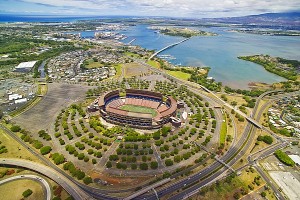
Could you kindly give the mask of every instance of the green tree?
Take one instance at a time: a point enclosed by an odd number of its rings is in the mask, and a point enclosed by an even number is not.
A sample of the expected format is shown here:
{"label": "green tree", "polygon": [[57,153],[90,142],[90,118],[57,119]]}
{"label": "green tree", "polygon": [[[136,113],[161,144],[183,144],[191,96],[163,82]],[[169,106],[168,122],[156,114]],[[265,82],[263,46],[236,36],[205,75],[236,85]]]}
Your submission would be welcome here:
{"label": "green tree", "polygon": [[87,185],[93,182],[91,177],[85,177],[83,180],[83,182]]}
{"label": "green tree", "polygon": [[266,192],[262,191],[264,192],[261,192],[261,196],[264,197],[266,197]]}
{"label": "green tree", "polygon": [[112,166],[112,164],[109,160],[106,164],[107,169],[108,168],[111,168]]}
{"label": "green tree", "polygon": [[19,132],[21,130],[20,126],[16,125],[14,125],[9,129],[13,132]]}
{"label": "green tree", "polygon": [[157,169],[158,167],[158,163],[156,162],[151,162],[150,165],[151,169]]}
{"label": "green tree", "polygon": [[22,194],[24,198],[25,196],[25,198],[30,196],[33,192],[31,189],[29,189],[25,190]]}
{"label": "green tree", "polygon": [[40,151],[42,155],[45,155],[51,152],[52,148],[49,146],[45,146],[41,148]]}
{"label": "green tree", "polygon": [[140,169],[143,170],[148,170],[148,164],[146,163],[141,163],[140,165]]}
{"label": "green tree", "polygon": [[170,159],[166,159],[165,161],[165,165],[168,166],[172,166],[173,165],[173,161]]}

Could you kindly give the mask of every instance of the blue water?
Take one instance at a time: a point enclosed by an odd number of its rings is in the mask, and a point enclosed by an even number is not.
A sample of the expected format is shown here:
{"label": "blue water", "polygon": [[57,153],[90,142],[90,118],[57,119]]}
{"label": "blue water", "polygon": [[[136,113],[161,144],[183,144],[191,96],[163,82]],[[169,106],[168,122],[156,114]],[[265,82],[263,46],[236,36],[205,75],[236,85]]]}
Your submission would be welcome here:
{"label": "blue water", "polygon": [[[200,28],[203,30],[219,33],[219,36],[213,37],[194,37],[189,40],[161,53],[164,54],[170,54],[178,59],[170,61],[174,64],[180,64],[186,66],[207,66],[211,67],[209,75],[226,85],[236,88],[248,88],[248,83],[253,82],[259,82],[272,83],[286,80],[276,75],[269,73],[262,67],[253,63],[237,59],[237,57],[243,55],[264,54],[268,54],[272,56],[277,56],[289,59],[295,59],[300,60],[300,37],[278,36],[267,36],[228,32],[226,28]],[[140,25],[131,27],[121,33],[129,37],[122,42],[128,42],[134,38],[137,39],[132,43],[151,50],[158,50],[172,43],[182,40],[183,38],[179,37],[167,36],[154,32],[153,30],[147,29],[148,25]],[[6,15],[0,14],[0,22],[71,22],[79,20],[99,19],[108,17],[64,17],[42,16],[22,16]],[[81,35],[86,38],[93,37],[95,31],[84,31]]]}
{"label": "blue water", "polygon": [[76,34],[80,33],[81,34],[81,38],[94,38],[95,32],[98,32],[93,30],[89,30],[87,31],[80,31],[66,32],[67,33]]}
{"label": "blue water", "polygon": [[0,22],[72,22],[80,20],[88,20],[98,18],[96,17],[72,17],[62,16],[60,17],[56,16],[40,15],[42,16],[28,15],[16,15],[4,14],[0,14]]}
{"label": "blue water", "polygon": [[[180,64],[186,66],[207,66],[211,67],[209,75],[215,78],[215,80],[234,88],[248,88],[248,83],[253,82],[257,82],[272,83],[286,80],[285,79],[266,71],[262,66],[249,62],[238,59],[237,57],[243,55],[266,54],[273,56],[277,56],[289,59],[300,59],[300,37],[276,36],[268,36],[249,34],[228,32],[226,28],[201,28],[204,30],[218,33],[218,36],[197,37],[193,37],[189,40],[163,52],[160,54],[170,54],[178,59],[170,61],[174,64]],[[134,38],[137,39],[132,43],[151,50],[158,50],[172,43],[182,40],[183,38],[179,37],[167,36],[157,33],[152,30],[147,29],[148,25],[137,25],[139,26],[131,27],[122,33],[130,37],[126,40],[129,41]]]}

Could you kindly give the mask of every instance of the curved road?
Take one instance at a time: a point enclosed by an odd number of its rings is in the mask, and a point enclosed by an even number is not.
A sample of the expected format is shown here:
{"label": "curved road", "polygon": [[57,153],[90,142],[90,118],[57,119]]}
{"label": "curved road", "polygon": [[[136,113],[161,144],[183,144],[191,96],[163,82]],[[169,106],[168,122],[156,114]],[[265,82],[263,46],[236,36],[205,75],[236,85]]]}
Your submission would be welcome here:
{"label": "curved road", "polygon": [[[120,199],[107,194],[112,191],[106,191],[87,186],[74,180],[72,177],[59,168],[46,158],[41,155],[25,143],[17,136],[5,127],[0,125],[5,131],[22,145],[39,158],[45,163],[53,168],[44,166],[40,164],[22,160],[2,159],[0,163],[10,165],[17,166],[21,166],[39,172],[52,179],[61,185],[76,199],[91,199],[90,195],[97,198],[108,200],[109,199]],[[197,184],[190,188],[184,192],[191,192],[193,188],[197,186],[199,190],[199,184],[202,185],[211,181],[227,170],[219,162],[215,162],[210,166],[202,171],[190,177],[189,178],[173,184],[169,187],[161,190],[158,193],[159,196],[163,196],[174,191],[183,187],[186,185],[194,183],[200,180],[204,180],[201,183]],[[237,141],[233,148],[229,149],[229,151],[220,159],[226,162],[230,165],[236,162],[236,160],[244,154],[249,147],[254,136],[254,134],[250,134],[256,129],[253,125],[248,122],[242,137],[239,141]],[[193,90],[198,89],[202,86],[197,85],[197,87],[190,83],[187,83],[174,77],[167,75],[168,76],[189,87],[188,88]],[[147,195],[149,198],[146,199],[156,199],[156,197],[152,195]],[[181,193],[178,199],[182,198],[186,195]],[[159,70],[157,70],[161,73],[166,74]],[[143,65],[149,66],[143,62]],[[230,105],[222,104],[231,107]],[[252,116],[255,116],[254,111]],[[151,69],[155,69],[150,66]],[[219,101],[221,100],[217,97]]]}
{"label": "curved road", "polygon": [[51,200],[51,188],[48,182],[43,178],[39,176],[35,175],[17,175],[19,176],[14,176],[0,181],[0,185],[13,181],[23,179],[30,179],[40,183],[43,187],[44,192],[46,195],[45,199],[47,200]]}
{"label": "curved road", "polygon": [[[220,163],[216,162],[209,167],[186,179],[177,182],[166,188],[162,189],[158,191],[158,196],[163,196],[173,192],[180,189],[184,187],[192,184],[197,183],[184,191],[178,194],[171,197],[170,199],[184,199],[192,195],[196,191],[200,188],[208,184],[226,171],[227,169],[223,167]],[[233,165],[240,157],[242,157],[247,150],[250,146],[254,138],[255,132],[257,128],[252,124],[248,122],[243,134],[239,141],[230,149],[226,153],[221,159],[229,165]],[[156,197],[153,193],[152,195],[145,195],[135,199],[156,199]],[[264,109],[260,109],[257,115],[256,119],[260,118],[262,114]],[[253,111],[252,116],[255,116],[259,106],[256,106]],[[262,97],[265,95],[261,95],[261,99]]]}
{"label": "curved road", "polygon": [[49,167],[38,163],[21,159],[1,159],[0,161],[0,165],[9,166],[13,166],[22,167],[35,171],[48,177],[63,187],[74,199],[78,200],[89,199],[93,199],[84,192],[78,186],[68,179],[61,174]]}

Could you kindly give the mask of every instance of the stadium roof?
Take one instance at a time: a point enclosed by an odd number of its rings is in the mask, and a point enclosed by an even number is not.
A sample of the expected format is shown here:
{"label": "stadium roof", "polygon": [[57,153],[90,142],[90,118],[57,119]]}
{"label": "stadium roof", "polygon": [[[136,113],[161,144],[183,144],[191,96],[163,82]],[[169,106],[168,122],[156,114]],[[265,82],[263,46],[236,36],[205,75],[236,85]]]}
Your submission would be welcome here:
{"label": "stadium roof", "polygon": [[17,69],[30,69],[35,65],[37,61],[31,61],[27,62],[23,62],[19,64],[16,68]]}

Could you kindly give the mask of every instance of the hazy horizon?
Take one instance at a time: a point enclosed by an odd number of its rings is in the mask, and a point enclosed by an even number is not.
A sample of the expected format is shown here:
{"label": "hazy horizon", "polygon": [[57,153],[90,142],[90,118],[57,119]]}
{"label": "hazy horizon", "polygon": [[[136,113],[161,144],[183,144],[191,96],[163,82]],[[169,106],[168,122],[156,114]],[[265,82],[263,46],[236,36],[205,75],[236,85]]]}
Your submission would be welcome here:
{"label": "hazy horizon", "polygon": [[162,17],[205,18],[228,17],[233,17],[271,13],[294,12],[300,10],[300,1],[294,0],[283,1],[281,0],[264,0],[260,1],[256,0],[250,0],[246,2],[242,2],[235,0],[216,0],[212,2],[209,0],[145,0],[141,1],[135,0],[116,0],[112,1],[106,0],[52,0],[0,0],[0,14],[43,16],[94,16],[119,16]]}

